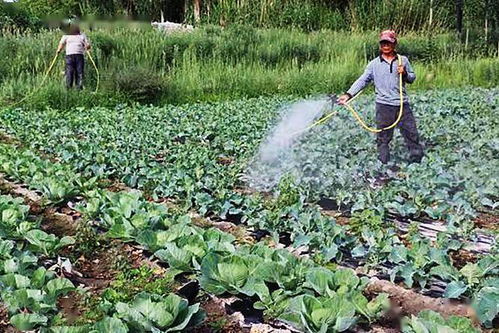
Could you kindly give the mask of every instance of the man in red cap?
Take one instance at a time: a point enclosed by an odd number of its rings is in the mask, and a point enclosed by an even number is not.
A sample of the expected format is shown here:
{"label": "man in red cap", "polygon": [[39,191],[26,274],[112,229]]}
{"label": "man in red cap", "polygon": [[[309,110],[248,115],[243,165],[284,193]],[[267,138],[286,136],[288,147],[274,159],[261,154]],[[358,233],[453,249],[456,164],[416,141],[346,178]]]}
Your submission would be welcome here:
{"label": "man in red cap", "polygon": [[[397,44],[397,38],[396,33],[392,30],[386,30],[381,32],[379,41],[380,45],[380,55],[368,64],[363,74],[355,81],[347,92],[338,98],[338,104],[344,104],[363,89],[372,81],[374,82],[376,95],[376,123],[378,128],[381,129],[392,125],[397,119],[399,113],[400,107],[399,75],[402,74],[403,84],[403,112],[402,117],[397,126],[401,132],[409,151],[409,162],[420,162],[423,155],[423,149],[421,145],[415,119],[409,104],[409,101],[406,93],[405,84],[415,82],[416,76],[406,56],[401,56],[402,64],[398,65],[398,58],[395,48]],[[382,131],[377,134],[377,143],[379,159],[385,165],[390,159],[390,153],[389,144],[393,137],[394,128]]]}

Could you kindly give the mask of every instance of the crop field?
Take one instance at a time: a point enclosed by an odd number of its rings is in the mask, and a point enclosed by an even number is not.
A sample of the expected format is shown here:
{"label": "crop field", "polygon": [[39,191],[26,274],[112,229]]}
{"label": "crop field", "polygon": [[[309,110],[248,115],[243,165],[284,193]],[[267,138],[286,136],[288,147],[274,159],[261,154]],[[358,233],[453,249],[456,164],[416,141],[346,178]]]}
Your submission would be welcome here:
{"label": "crop field", "polygon": [[[485,0],[237,0],[105,0],[18,0],[0,2],[0,333],[421,333],[499,333],[499,2]],[[374,128],[390,112],[376,105],[388,95],[391,106],[407,96],[417,124],[418,140],[405,113],[390,144],[390,161],[384,165],[377,157],[384,131],[367,130],[358,117]],[[364,87],[360,96],[349,88],[362,73],[377,85]],[[417,146],[419,140],[425,154],[409,156],[408,146]]]}
{"label": "crop field", "polygon": [[[3,108],[0,113],[0,182],[0,229],[2,329],[6,331],[77,332],[272,332],[471,332],[492,331],[497,325],[499,297],[499,254],[497,245],[499,204],[499,140],[497,135],[499,92],[496,88],[469,88],[419,92],[411,96],[426,154],[421,164],[407,164],[402,138],[395,135],[393,157],[398,167],[387,171],[390,177],[381,185],[374,180],[386,170],[376,159],[374,136],[362,130],[344,108],[334,107],[339,113],[326,123],[297,136],[286,150],[277,152],[273,163],[265,163],[259,156],[262,145],[296,97],[263,97],[219,102],[161,106],[119,105],[115,107],[82,107],[66,110],[53,109]],[[366,95],[354,105],[366,115],[374,113],[373,100]]]}

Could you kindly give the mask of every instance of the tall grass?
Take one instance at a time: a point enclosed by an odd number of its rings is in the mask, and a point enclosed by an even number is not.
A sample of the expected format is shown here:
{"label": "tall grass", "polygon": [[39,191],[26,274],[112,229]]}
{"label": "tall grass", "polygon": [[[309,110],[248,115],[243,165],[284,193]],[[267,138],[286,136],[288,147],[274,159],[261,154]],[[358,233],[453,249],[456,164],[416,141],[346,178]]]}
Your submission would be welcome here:
{"label": "tall grass", "polygon": [[[169,35],[141,27],[132,28],[98,29],[88,33],[94,47],[93,52],[101,73],[102,84],[98,94],[92,94],[96,79],[94,69],[87,62],[85,83],[88,88],[82,92],[66,92],[63,86],[63,62],[61,58],[46,84],[29,99],[29,103],[38,106],[106,105],[132,101],[147,103],[177,103],[226,99],[274,94],[297,95],[344,91],[362,71],[367,61],[377,55],[377,32],[357,33],[335,32],[326,30],[313,33],[305,33],[295,30],[273,29],[260,30],[243,26],[235,26],[225,29],[214,26],[207,26],[190,34],[180,33]],[[469,44],[466,48],[453,33],[424,35],[407,33],[401,36],[399,50],[413,61],[419,78],[413,86],[417,89],[463,85],[494,86],[499,83],[499,58],[495,49]],[[39,86],[44,72],[54,54],[61,33],[53,31],[36,34],[4,34],[0,39],[0,97],[6,102],[17,100]]]}

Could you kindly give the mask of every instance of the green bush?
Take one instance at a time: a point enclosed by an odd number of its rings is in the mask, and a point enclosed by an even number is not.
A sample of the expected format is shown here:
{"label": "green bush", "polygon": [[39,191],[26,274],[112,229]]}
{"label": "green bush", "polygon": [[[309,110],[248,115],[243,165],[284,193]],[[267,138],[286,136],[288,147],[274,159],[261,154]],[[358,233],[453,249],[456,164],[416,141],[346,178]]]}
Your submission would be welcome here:
{"label": "green bush", "polygon": [[92,41],[94,48],[98,49],[100,50],[103,57],[105,59],[109,58],[117,48],[115,40],[110,37],[103,34],[97,34],[93,36]]}
{"label": "green bush", "polygon": [[155,72],[154,72],[149,69],[141,67],[128,68],[115,72],[113,76],[113,80],[115,84],[115,89],[121,94],[126,96],[132,100],[143,103],[155,103],[159,101],[166,86],[163,77]]}

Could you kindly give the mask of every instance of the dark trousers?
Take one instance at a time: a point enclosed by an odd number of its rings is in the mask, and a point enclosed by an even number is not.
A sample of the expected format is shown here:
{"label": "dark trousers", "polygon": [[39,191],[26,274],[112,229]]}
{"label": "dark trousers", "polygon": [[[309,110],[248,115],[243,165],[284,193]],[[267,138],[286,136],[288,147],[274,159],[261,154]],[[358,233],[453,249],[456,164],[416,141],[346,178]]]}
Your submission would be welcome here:
{"label": "dark trousers", "polygon": [[[409,162],[419,162],[423,156],[423,151],[418,132],[415,119],[409,104],[404,104],[403,113],[401,120],[396,127],[399,128],[400,132],[404,139],[410,155]],[[378,128],[384,128],[393,124],[397,119],[400,107],[376,103],[376,122]],[[389,145],[393,137],[394,128],[377,133],[377,144],[379,159],[385,165],[390,159],[390,150]]]}
{"label": "dark trousers", "polygon": [[73,87],[75,84],[78,89],[82,89],[83,80],[84,72],[84,56],[81,54],[66,55],[66,85],[68,89]]}

